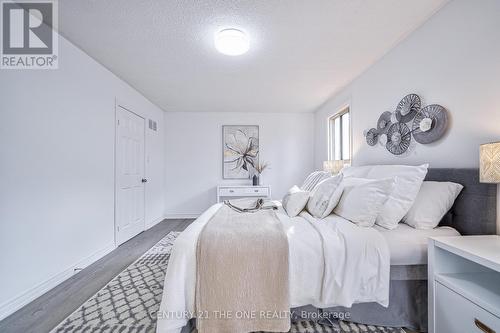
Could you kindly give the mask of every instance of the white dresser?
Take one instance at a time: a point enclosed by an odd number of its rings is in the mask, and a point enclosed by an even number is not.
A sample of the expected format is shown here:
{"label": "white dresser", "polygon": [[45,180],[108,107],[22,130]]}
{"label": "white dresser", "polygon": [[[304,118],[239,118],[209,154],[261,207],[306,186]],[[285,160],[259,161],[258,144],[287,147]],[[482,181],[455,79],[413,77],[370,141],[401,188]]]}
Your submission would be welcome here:
{"label": "white dresser", "polygon": [[429,293],[429,333],[500,333],[500,236],[490,236],[437,237],[429,239],[429,258],[428,265]]}
{"label": "white dresser", "polygon": [[217,188],[217,202],[220,202],[225,199],[238,198],[246,198],[250,197],[261,198],[271,198],[271,189],[270,185],[261,185],[257,186],[247,185],[219,185]]}

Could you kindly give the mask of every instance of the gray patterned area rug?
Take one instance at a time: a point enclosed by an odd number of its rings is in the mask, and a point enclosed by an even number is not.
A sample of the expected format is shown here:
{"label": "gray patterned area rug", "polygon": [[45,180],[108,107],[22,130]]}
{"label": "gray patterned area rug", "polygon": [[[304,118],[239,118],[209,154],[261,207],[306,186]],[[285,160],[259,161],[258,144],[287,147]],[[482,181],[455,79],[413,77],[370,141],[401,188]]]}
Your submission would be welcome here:
{"label": "gray patterned area rug", "polygon": [[[55,328],[50,333],[155,333],[156,319],[153,314],[157,313],[161,301],[165,272],[174,242],[179,233],[171,232],[112,280]],[[292,324],[291,333],[405,333],[402,329],[361,325],[345,322],[336,322],[333,326],[321,325],[313,321],[300,321]]]}

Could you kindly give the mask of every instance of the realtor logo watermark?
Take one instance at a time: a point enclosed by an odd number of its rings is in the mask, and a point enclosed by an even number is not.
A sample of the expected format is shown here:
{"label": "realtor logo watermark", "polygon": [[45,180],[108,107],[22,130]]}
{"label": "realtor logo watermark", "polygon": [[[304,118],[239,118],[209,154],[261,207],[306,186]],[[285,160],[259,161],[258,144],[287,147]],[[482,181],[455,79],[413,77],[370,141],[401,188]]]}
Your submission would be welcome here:
{"label": "realtor logo watermark", "polygon": [[57,5],[57,1],[53,0],[40,0],[22,1],[2,0],[0,17],[1,19],[1,55],[0,69],[58,69],[58,43],[57,24],[58,20]]}

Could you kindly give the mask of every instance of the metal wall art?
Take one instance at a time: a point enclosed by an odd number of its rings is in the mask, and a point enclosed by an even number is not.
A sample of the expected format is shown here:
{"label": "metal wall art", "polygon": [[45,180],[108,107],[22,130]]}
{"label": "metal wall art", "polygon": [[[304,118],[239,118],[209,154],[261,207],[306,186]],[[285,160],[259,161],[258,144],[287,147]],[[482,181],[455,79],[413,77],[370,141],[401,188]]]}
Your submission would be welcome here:
{"label": "metal wall art", "polygon": [[394,112],[387,111],[382,113],[378,120],[376,128],[372,128],[364,132],[367,144],[374,147],[378,142],[387,148],[388,151],[395,155],[401,155],[407,151],[410,146],[412,139],[421,144],[428,144],[437,141],[445,134],[448,124],[448,117],[447,110],[442,106],[435,104],[421,107],[421,100],[419,96],[415,94],[409,94],[402,99],[397,106]]}

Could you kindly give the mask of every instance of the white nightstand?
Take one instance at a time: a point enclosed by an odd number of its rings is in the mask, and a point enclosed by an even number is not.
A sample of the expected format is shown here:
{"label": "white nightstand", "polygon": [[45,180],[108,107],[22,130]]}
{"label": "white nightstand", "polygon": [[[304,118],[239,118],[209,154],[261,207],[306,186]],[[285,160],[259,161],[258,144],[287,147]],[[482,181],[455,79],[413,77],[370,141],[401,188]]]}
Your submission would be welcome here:
{"label": "white nightstand", "polygon": [[429,316],[429,333],[496,333],[500,333],[500,236],[474,236],[436,237],[429,240],[428,257],[428,274],[429,288],[428,292]]}
{"label": "white nightstand", "polygon": [[260,198],[271,198],[271,185],[261,185],[257,186],[247,185],[219,185],[217,188],[217,202],[221,202],[222,198],[244,198],[253,197]]}

